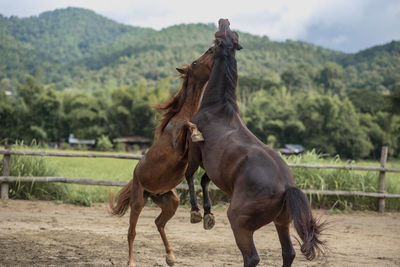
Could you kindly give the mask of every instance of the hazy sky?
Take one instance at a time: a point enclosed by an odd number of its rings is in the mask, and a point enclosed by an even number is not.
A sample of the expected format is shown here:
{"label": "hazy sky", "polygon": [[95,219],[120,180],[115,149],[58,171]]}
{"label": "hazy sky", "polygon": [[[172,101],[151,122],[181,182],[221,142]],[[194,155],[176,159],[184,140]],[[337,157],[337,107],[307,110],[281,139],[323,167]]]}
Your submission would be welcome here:
{"label": "hazy sky", "polygon": [[234,1],[202,0],[193,1],[163,0],[154,1],[150,0],[48,0],[0,0],[0,14],[7,16],[15,15],[21,17],[37,15],[42,12],[70,6],[87,8],[121,23],[158,29],[181,23],[216,23],[220,17],[229,18],[231,22],[231,28],[260,35],[267,35],[270,39],[279,41],[289,39],[306,41],[330,48],[347,52],[354,52],[393,40],[400,40],[400,0],[277,0],[273,1],[267,0],[238,0]]}

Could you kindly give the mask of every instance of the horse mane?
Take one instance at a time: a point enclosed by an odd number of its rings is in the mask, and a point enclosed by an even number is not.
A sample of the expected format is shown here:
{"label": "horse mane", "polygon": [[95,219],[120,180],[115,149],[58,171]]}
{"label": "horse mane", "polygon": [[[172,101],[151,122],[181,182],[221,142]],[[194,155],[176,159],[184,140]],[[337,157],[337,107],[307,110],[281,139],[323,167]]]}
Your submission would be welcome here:
{"label": "horse mane", "polygon": [[[231,117],[240,112],[237,103],[236,90],[238,78],[237,66],[237,62],[234,55],[235,54],[230,51],[234,50],[233,47],[223,46],[222,45],[222,49],[216,53],[215,58],[223,61],[224,66],[215,71],[219,71],[218,75],[224,76],[223,83],[216,85],[221,88],[213,88],[204,95],[202,103],[203,106],[210,106],[217,105],[222,109],[220,109],[223,114],[228,117]],[[215,38],[215,45],[219,45],[219,38]],[[212,82],[210,78],[208,86],[212,86]]]}
{"label": "horse mane", "polygon": [[[155,109],[163,110],[164,112],[156,129],[155,134],[156,139],[162,134],[165,128],[171,119],[177,114],[178,114],[182,107],[185,101],[186,95],[186,89],[188,85],[188,75],[186,74],[181,74],[182,84],[182,86],[180,90],[169,100],[159,105],[153,107],[157,108]],[[190,68],[187,65],[186,69]]]}
{"label": "horse mane", "polygon": [[233,55],[229,55],[225,57],[224,64],[225,64],[224,73],[226,80],[224,80],[225,85],[225,89],[223,92],[222,105],[222,112],[227,116],[231,117],[235,114],[239,112],[239,109],[237,103],[236,91],[238,78],[237,67],[237,63],[235,58]]}

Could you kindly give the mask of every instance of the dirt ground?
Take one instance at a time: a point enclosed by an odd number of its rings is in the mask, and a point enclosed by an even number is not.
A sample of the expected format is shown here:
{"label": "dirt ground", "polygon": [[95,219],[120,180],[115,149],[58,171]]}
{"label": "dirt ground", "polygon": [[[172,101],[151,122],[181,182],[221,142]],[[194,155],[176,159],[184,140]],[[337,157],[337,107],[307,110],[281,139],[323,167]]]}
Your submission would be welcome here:
{"label": "dirt ground", "polygon": [[[126,236],[128,225],[128,215],[121,218],[110,217],[107,212],[107,206],[103,204],[92,207],[84,207],[40,201],[19,201],[11,200],[6,203],[0,203],[0,266],[125,266],[127,261],[127,245]],[[314,211],[314,213],[328,220],[331,224],[324,237],[329,247],[326,258],[313,262],[306,261],[300,252],[298,244],[293,240],[297,254],[293,266],[400,266],[400,213],[388,213],[381,215],[373,213],[331,214],[327,211]],[[166,228],[167,234],[176,256],[176,266],[242,266],[242,257],[236,246],[226,215],[226,208],[215,209],[216,224],[211,231],[203,230],[202,224],[189,224],[189,209],[181,206]],[[159,215],[159,209],[154,207],[145,207],[139,220],[135,244],[134,253],[137,266],[166,266],[164,248],[153,220]],[[273,225],[268,225],[255,233],[255,241],[261,260],[259,266],[281,266],[281,253],[279,241]]]}

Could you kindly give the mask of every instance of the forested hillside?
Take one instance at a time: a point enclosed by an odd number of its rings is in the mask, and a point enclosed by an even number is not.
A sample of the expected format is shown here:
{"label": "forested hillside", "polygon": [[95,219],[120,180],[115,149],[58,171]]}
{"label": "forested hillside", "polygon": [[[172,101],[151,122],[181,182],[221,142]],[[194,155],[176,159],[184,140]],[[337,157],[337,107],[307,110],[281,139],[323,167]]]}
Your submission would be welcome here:
{"label": "forested hillside", "polygon": [[[0,16],[0,139],[57,141],[71,133],[81,138],[97,138],[103,134],[112,138],[120,136],[141,135],[152,137],[156,112],[149,106],[164,100],[177,90],[180,82],[175,68],[190,62],[202,54],[212,43],[216,26],[212,24],[185,24],[169,27],[159,31],[120,24],[86,9],[68,8],[43,13],[38,16],[26,18]],[[310,149],[315,148],[326,153],[342,155],[346,157],[369,157],[377,155],[381,145],[388,144],[393,155],[400,155],[400,42],[396,41],[352,54],[347,54],[299,41],[276,42],[267,38],[239,32],[241,45],[245,48],[237,53],[239,76],[238,96],[242,116],[250,129],[263,141],[277,147],[287,143],[301,143]]]}

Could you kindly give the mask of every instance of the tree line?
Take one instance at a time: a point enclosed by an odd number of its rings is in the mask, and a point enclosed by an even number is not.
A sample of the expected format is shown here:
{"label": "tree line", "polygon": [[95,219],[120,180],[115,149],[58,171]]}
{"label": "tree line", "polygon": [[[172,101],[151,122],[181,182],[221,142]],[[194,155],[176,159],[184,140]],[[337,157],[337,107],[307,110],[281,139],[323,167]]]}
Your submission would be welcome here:
{"label": "tree line", "polygon": [[[288,143],[302,144],[309,149],[314,148],[323,153],[334,155],[338,154],[346,158],[360,158],[379,157],[381,145],[388,145],[393,156],[400,156],[400,88],[395,88],[392,92],[385,94],[368,90],[351,89],[345,88],[343,81],[344,72],[342,67],[335,63],[328,63],[319,67],[301,64],[289,68],[280,75],[273,75],[256,78],[248,76],[239,76],[238,97],[241,115],[249,129],[262,141],[275,148],[280,147]],[[160,114],[152,106],[168,99],[179,87],[175,85],[180,80],[176,77],[168,77],[153,85],[149,85],[143,77],[138,85],[123,85],[106,92],[102,91],[91,94],[78,91],[58,91],[51,85],[42,84],[40,77],[27,76],[24,82],[17,85],[15,94],[7,95],[4,90],[0,90],[0,139],[7,139],[11,142],[22,140],[29,142],[33,139],[42,142],[59,141],[68,137],[71,132],[79,139],[96,139],[103,135],[108,136],[111,140],[117,137],[137,135],[152,138]]]}

